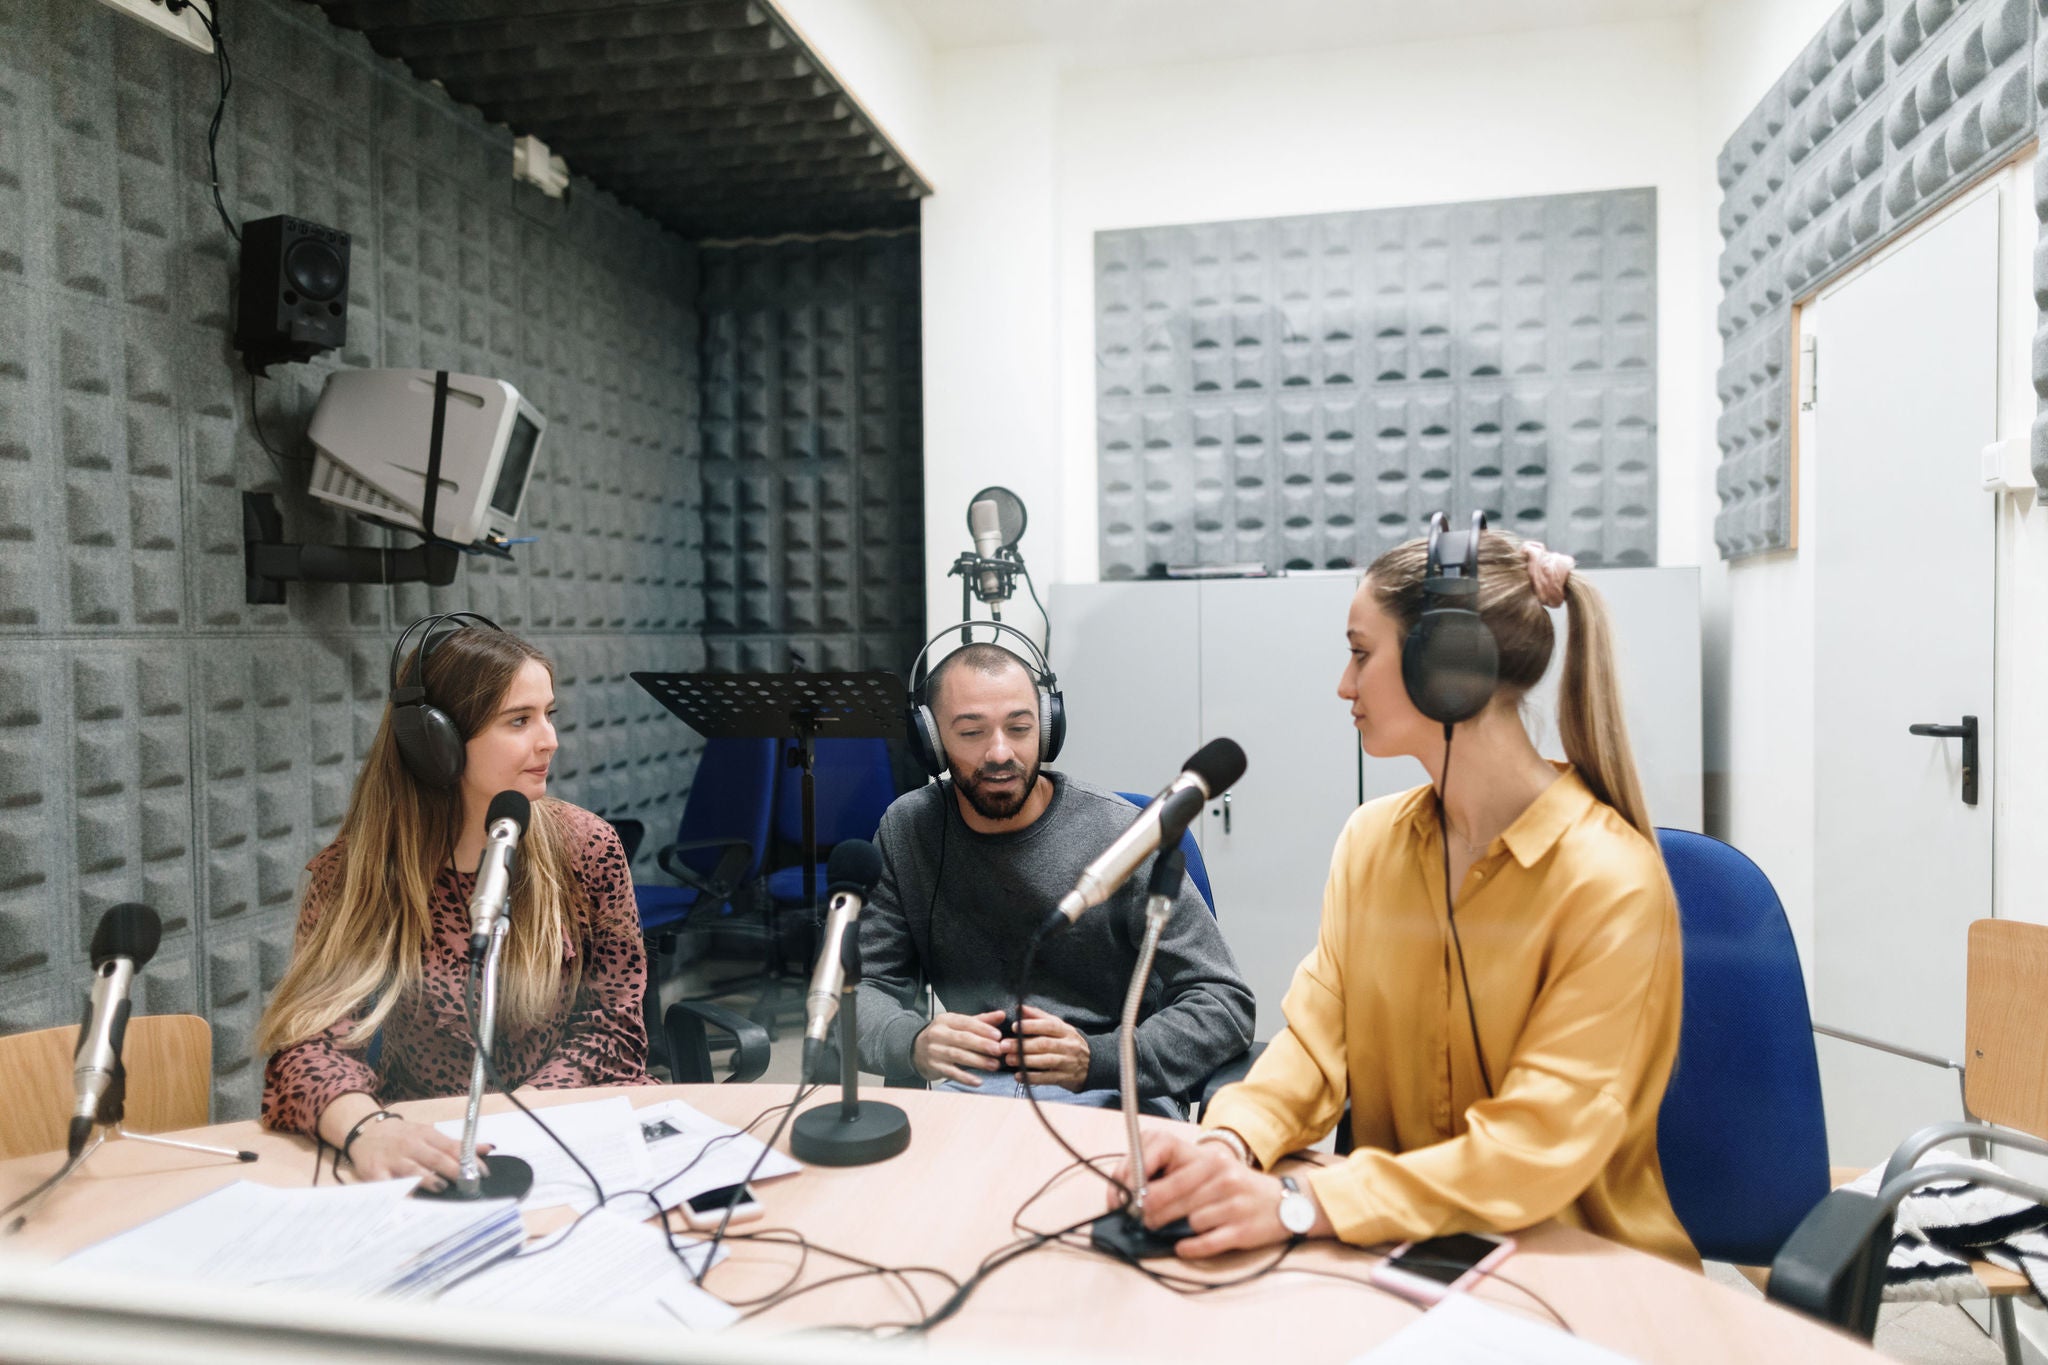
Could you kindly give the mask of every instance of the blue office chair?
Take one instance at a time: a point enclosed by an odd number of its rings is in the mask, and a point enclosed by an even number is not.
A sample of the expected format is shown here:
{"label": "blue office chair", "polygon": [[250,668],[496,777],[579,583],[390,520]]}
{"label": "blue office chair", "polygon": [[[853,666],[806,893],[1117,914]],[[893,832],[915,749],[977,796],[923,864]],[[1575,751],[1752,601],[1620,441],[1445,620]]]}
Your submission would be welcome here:
{"label": "blue office chair", "polygon": [[[1182,832],[1179,846],[1185,861],[1187,878],[1193,883],[1213,917],[1216,913],[1215,901],[1200,849],[1191,827]],[[1152,798],[1139,793],[1117,792],[1119,796],[1142,810],[1150,804]]]}
{"label": "blue office chair", "polygon": [[[826,884],[826,856],[832,846],[847,839],[874,839],[883,814],[897,795],[887,743],[880,739],[823,739],[815,741],[814,770],[815,837],[819,858],[816,868],[816,887],[822,898]],[[806,908],[804,900],[802,774],[793,761],[795,741],[786,741],[776,794],[774,832],[777,849],[784,850],[785,865],[776,867],[767,877],[767,892],[773,906],[781,910]]]}
{"label": "blue office chair", "polygon": [[775,781],[775,743],[773,739],[708,739],[673,842],[659,850],[656,861],[675,884],[635,883],[635,898],[649,963],[648,984],[643,1004],[650,1049],[661,1049],[666,1037],[658,1007],[657,963],[661,954],[674,949],[680,936],[730,922],[738,893],[757,877],[767,851]]}
{"label": "blue office chair", "polygon": [[1677,896],[1682,931],[1683,1011],[1678,1055],[1659,1114],[1659,1154],[1673,1207],[1702,1258],[1768,1266],[1801,1219],[1829,1192],[1830,1174],[1818,1069],[1802,971],[1785,913],[1768,879],[1747,856],[1725,843],[1697,833],[1659,828],[1658,838]]}

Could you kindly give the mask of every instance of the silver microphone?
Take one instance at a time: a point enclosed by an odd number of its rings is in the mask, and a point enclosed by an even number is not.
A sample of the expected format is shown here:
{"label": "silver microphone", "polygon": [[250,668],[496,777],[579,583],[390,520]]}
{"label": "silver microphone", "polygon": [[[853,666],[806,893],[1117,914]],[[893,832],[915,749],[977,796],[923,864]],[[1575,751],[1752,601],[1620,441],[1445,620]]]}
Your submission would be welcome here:
{"label": "silver microphone", "polygon": [[508,909],[517,846],[528,825],[531,809],[529,799],[515,790],[505,790],[494,796],[486,812],[486,840],[468,907],[471,925],[471,957],[481,957],[488,947],[491,934]]}
{"label": "silver microphone", "polygon": [[122,1048],[131,1008],[130,993],[135,975],[154,956],[162,937],[159,917],[146,906],[130,903],[114,906],[101,917],[90,946],[94,978],[74,1060],[75,1106],[68,1133],[68,1155],[78,1157],[100,1120],[104,1098],[120,1076]]}
{"label": "silver microphone", "polygon": [[857,957],[858,918],[882,872],[881,856],[873,844],[864,840],[847,840],[834,847],[827,867],[828,889],[832,894],[820,952],[806,998],[806,1025],[802,1074],[809,1077],[839,1008],[841,994],[846,987],[849,957]]}
{"label": "silver microphone", "polygon": [[1204,746],[1185,763],[1183,772],[1165,787],[1114,842],[1082,871],[1074,890],[1063,897],[1053,913],[1071,924],[1088,909],[1102,904],[1126,882],[1144,860],[1164,845],[1168,834],[1177,842],[1182,830],[1206,802],[1222,794],[1242,776],[1247,764],[1242,748],[1230,739],[1220,738]]}
{"label": "silver microphone", "polygon": [[[993,499],[982,499],[969,504],[969,522],[976,555],[983,559],[994,559],[1003,547],[998,504]],[[1009,594],[1003,587],[1003,576],[999,571],[984,569],[979,576],[979,595],[983,601],[991,603],[1006,600]]]}

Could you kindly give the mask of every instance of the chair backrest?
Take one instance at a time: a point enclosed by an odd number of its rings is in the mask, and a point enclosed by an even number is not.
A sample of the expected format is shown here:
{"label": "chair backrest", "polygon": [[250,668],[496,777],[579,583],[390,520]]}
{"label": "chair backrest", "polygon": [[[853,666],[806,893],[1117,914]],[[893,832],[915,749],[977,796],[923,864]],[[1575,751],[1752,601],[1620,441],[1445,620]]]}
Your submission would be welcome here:
{"label": "chair backrest", "polygon": [[1659,1116],[1659,1149],[1666,1186],[1680,1219],[1703,1258],[1767,1265],[1799,1222],[1829,1191],[1829,1167],[1819,1076],[1802,970],[1782,905],[1764,873],[1741,852],[1717,840],[1684,830],[1658,829],[1659,840],[1677,896],[1682,931],[1683,1001],[1680,1046]]}
{"label": "chair backrest", "polygon": [[[1213,917],[1217,914],[1210,883],[1198,844],[1191,828],[1183,832],[1180,843],[1186,866],[1186,875],[1195,886]],[[1140,793],[1118,792],[1117,794],[1141,810],[1150,804],[1152,797]]]}
{"label": "chair backrest", "polygon": [[613,818],[608,817],[608,822],[613,828],[620,841],[628,865],[634,861],[645,834],[644,822],[636,818],[625,817]]}
{"label": "chair backrest", "polygon": [[2048,1139],[2048,1033],[2040,1026],[2042,1002],[2048,999],[2048,926],[2015,920],[1980,919],[1968,930],[1965,1095],[1970,1114],[1979,1119]]}
{"label": "chair backrest", "polygon": [[[816,843],[821,850],[848,839],[874,839],[883,814],[898,795],[886,741],[879,739],[823,739],[815,741],[814,768]],[[802,770],[786,761],[779,771],[775,830],[777,838],[794,848],[802,845]],[[782,743],[785,753],[795,753],[795,741]]]}
{"label": "chair backrest", "polygon": [[[204,1126],[208,1120],[212,1064],[211,1033],[206,1020],[192,1015],[132,1016],[125,1035],[122,1053],[127,1076],[124,1125],[137,1132],[165,1132]],[[64,1148],[73,1101],[72,1069],[79,1027],[68,1025],[0,1037],[0,1126],[0,1160]]]}
{"label": "chair backrest", "polygon": [[[733,838],[745,840],[751,852],[751,861],[737,876],[742,882],[758,874],[767,852],[777,780],[777,742],[771,738],[714,738],[707,740],[678,827],[676,843]],[[716,847],[680,854],[679,861],[708,877],[718,866],[726,850]]]}

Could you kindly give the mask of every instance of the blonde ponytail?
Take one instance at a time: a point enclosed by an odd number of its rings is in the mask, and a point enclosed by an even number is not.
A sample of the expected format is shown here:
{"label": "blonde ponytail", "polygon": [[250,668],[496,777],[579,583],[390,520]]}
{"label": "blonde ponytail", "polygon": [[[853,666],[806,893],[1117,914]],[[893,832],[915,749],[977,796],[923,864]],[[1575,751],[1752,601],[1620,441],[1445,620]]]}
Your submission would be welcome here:
{"label": "blonde ponytail", "polygon": [[1616,811],[1655,845],[1656,835],[1638,777],[1614,666],[1608,614],[1603,598],[1579,575],[1573,574],[1565,588],[1568,631],[1567,652],[1558,695],[1558,725],[1566,756],[1593,794]]}

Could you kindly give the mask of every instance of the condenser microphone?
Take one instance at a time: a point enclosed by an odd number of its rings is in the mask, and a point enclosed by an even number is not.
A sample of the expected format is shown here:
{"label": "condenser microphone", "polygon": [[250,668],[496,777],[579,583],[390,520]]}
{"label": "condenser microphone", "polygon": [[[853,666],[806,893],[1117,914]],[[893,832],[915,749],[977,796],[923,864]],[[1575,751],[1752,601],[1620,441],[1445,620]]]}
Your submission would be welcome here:
{"label": "condenser microphone", "polygon": [[[995,559],[1003,545],[999,507],[993,499],[984,498],[971,503],[969,509],[969,522],[976,555],[983,560]],[[978,596],[985,602],[993,603],[1006,600],[1010,593],[1004,586],[1004,575],[997,570],[985,569],[980,573]]]}
{"label": "condenser microphone", "polygon": [[156,912],[141,904],[123,903],[108,910],[97,924],[90,948],[94,977],[74,1059],[75,1106],[68,1133],[68,1155],[79,1157],[100,1119],[103,1100],[120,1075],[122,1048],[131,1008],[130,993],[135,975],[153,957],[161,940],[161,924]]}
{"label": "condenser microphone", "polygon": [[882,874],[882,859],[874,844],[864,840],[847,840],[834,847],[826,868],[831,899],[822,945],[806,999],[806,1026],[801,1075],[810,1078],[829,1030],[838,1013],[841,995],[848,977],[848,960],[857,955],[858,919],[865,902]]}
{"label": "condenser microphone", "polygon": [[[1248,763],[1241,747],[1230,739],[1220,738],[1209,742],[1187,760],[1183,771],[1142,810],[1134,823],[1082,871],[1074,889],[1061,899],[1053,914],[1072,924],[1085,911],[1103,903],[1125,883],[1144,860],[1170,841],[1177,843],[1186,826],[1206,802],[1220,795],[1242,777]],[[1058,921],[1049,915],[1047,927],[1058,927]]]}
{"label": "condenser microphone", "polygon": [[529,823],[531,808],[528,798],[514,790],[504,790],[492,798],[486,814],[486,840],[468,907],[472,931],[470,944],[471,958],[480,958],[486,950],[492,931],[508,910],[516,848]]}

